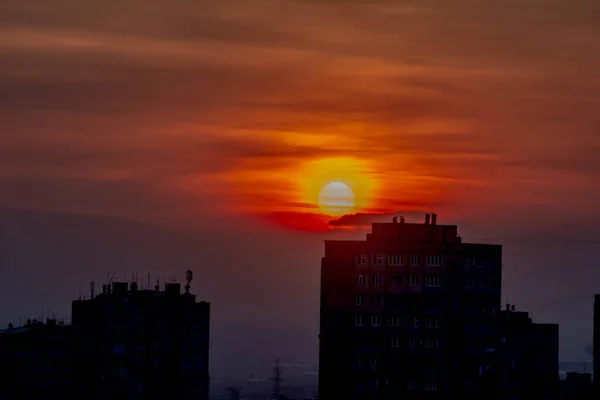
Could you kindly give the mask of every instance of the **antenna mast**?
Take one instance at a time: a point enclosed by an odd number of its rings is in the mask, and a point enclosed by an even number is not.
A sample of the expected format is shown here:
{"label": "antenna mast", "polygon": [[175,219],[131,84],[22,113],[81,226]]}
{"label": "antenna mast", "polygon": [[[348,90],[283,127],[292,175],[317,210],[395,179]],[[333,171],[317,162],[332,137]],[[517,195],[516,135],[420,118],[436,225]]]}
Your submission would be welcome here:
{"label": "antenna mast", "polygon": [[193,278],[193,273],[192,271],[188,269],[186,272],[186,280],[187,282],[185,286],[186,294],[189,294],[190,292],[190,284]]}
{"label": "antenna mast", "polygon": [[275,400],[279,400],[281,395],[282,370],[279,366],[279,358],[277,358],[276,361],[276,365],[274,368],[273,373],[273,391],[272,398]]}

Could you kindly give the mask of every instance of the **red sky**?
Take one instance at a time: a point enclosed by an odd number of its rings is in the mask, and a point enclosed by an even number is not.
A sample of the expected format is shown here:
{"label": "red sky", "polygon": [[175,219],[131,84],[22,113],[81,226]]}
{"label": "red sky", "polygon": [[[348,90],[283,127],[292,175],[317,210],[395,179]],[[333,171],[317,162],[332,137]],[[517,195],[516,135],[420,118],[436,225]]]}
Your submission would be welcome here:
{"label": "red sky", "polygon": [[0,29],[0,136],[0,188],[5,205],[104,213],[144,219],[187,220],[241,212],[255,214],[307,211],[299,174],[308,161],[350,156],[367,166],[361,179],[378,183],[379,189],[370,193],[370,207],[391,211],[414,203],[452,215],[472,216],[493,212],[504,217],[535,213],[597,216],[600,137],[600,90],[598,40],[600,33],[596,1],[406,1],[221,0],[217,2],[108,0],[102,2],[62,0],[53,2],[7,0],[0,7],[5,22]]}

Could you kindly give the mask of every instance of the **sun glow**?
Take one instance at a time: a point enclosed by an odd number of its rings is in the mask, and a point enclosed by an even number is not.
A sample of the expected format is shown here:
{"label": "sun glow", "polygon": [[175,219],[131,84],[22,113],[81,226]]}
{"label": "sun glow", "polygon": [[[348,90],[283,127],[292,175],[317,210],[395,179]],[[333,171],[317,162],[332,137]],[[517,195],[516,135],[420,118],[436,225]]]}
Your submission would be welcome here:
{"label": "sun glow", "polygon": [[371,166],[365,161],[349,158],[341,157],[316,160],[305,164],[301,170],[300,183],[303,202],[316,206],[325,214],[331,216],[338,216],[362,211],[371,207],[377,185]]}

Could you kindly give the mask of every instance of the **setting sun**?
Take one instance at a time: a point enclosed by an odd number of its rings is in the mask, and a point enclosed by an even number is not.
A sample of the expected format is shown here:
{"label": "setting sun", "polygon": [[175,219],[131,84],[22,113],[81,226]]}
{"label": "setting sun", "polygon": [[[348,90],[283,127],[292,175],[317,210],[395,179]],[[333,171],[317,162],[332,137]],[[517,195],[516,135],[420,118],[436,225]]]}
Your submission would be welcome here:
{"label": "setting sun", "polygon": [[351,188],[346,184],[339,182],[331,182],[323,187],[323,188],[319,194],[318,203],[319,208],[326,214],[332,216],[341,216],[352,212],[355,204],[355,195]]}
{"label": "setting sun", "polygon": [[337,216],[362,211],[371,207],[377,186],[371,165],[367,161],[344,157],[315,160],[306,163],[301,170],[300,182],[303,203],[315,205],[325,214],[331,216]]}

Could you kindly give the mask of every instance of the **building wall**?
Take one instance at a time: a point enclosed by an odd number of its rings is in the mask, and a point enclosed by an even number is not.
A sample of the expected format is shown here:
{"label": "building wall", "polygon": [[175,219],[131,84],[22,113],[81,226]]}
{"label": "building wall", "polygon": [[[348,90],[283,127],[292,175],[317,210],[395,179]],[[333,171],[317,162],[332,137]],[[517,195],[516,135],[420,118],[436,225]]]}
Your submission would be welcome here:
{"label": "building wall", "polygon": [[90,393],[98,399],[208,399],[209,391],[209,331],[210,309],[208,302],[197,303],[193,295],[180,293],[179,284],[166,284],[165,291],[131,290],[117,282],[108,290],[93,299],[73,302],[73,324],[76,334],[78,395],[89,397]]}
{"label": "building wall", "polygon": [[372,398],[423,397],[455,394],[470,391],[481,393],[492,384],[484,379],[488,344],[495,335],[491,321],[500,304],[501,266],[501,246],[466,244],[461,242],[455,226],[410,223],[375,223],[366,241],[326,241],[321,271],[321,309],[319,397],[323,400],[342,398]]}
{"label": "building wall", "polygon": [[40,321],[32,321],[23,327],[8,329],[0,332],[0,359],[3,365],[3,371],[0,375],[0,398],[8,400],[27,399],[72,399],[72,331],[70,326],[59,325],[53,320],[48,320],[45,324]]}

